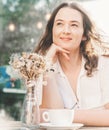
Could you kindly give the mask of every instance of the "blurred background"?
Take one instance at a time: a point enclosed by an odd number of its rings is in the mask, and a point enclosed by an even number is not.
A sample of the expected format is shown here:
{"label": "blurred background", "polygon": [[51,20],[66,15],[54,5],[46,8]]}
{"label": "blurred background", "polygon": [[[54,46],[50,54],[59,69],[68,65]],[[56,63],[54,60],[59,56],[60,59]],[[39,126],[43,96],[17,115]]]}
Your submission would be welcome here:
{"label": "blurred background", "polygon": [[12,53],[16,53],[24,51],[32,51],[37,44],[40,38],[44,31],[45,27],[46,24],[54,7],[55,7],[62,2],[69,1],[76,1],[81,3],[88,11],[92,18],[95,22],[99,29],[108,39],[109,35],[109,19],[108,15],[109,9],[109,1],[107,0],[0,0],[0,117],[4,118],[5,119],[20,120],[21,110],[23,101],[25,94],[25,88],[23,82],[12,73],[11,68],[9,64],[10,57]]}

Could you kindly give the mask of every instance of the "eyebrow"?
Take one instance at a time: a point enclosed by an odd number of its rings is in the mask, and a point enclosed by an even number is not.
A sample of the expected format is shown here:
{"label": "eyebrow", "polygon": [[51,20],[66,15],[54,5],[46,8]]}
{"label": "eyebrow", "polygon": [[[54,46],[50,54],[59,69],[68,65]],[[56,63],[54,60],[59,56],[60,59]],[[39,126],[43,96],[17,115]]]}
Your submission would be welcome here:
{"label": "eyebrow", "polygon": [[[74,23],[81,23],[77,21],[75,21],[77,20],[73,20],[69,22]],[[61,21],[65,21],[61,19],[57,19],[57,20],[54,21],[56,22]]]}

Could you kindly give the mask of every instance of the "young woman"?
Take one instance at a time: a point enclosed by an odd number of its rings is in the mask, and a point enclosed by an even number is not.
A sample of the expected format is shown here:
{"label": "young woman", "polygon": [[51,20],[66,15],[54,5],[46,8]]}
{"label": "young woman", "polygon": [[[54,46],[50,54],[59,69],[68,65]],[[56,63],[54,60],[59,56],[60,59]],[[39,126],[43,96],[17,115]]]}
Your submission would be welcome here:
{"label": "young woman", "polygon": [[63,3],[57,7],[52,14],[50,19],[47,24],[45,33],[40,42],[35,50],[35,52],[40,54],[45,55],[52,61],[52,66],[51,70],[46,77],[47,82],[47,86],[44,86],[43,95],[42,107],[47,109],[56,108],[75,109],[75,113],[74,122],[81,123],[92,126],[109,126],[109,81],[108,77],[109,71],[109,61],[108,57],[100,56],[97,52],[95,46],[99,46],[101,50],[105,49],[101,40],[100,39],[100,35],[96,33],[95,28],[89,17],[81,7],[75,3]]}

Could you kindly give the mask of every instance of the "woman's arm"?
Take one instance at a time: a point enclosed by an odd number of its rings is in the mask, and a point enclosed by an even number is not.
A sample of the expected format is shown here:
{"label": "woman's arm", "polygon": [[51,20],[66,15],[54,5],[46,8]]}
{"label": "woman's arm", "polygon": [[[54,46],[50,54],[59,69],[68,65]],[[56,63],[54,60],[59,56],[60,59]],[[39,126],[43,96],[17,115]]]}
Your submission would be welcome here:
{"label": "woman's arm", "polygon": [[109,109],[99,110],[93,110],[89,109],[91,110],[75,110],[74,122],[81,123],[85,124],[83,125],[92,126],[109,126]]}
{"label": "woman's arm", "polygon": [[47,109],[54,108],[64,108],[64,107],[61,96],[60,95],[57,84],[56,85],[55,74],[54,72],[49,72],[49,75],[48,73],[47,78],[45,77],[47,79],[43,79],[47,81],[47,85],[45,86],[43,86],[43,95],[41,108],[49,108]]}

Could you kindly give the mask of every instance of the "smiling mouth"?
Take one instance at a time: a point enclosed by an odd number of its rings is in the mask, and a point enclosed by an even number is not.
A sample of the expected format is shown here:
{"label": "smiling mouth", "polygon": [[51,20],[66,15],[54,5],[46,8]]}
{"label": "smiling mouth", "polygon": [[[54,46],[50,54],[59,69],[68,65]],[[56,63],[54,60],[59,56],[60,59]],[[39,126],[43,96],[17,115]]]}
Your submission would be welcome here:
{"label": "smiling mouth", "polygon": [[69,41],[73,39],[68,37],[67,38],[63,37],[59,38],[64,41]]}

